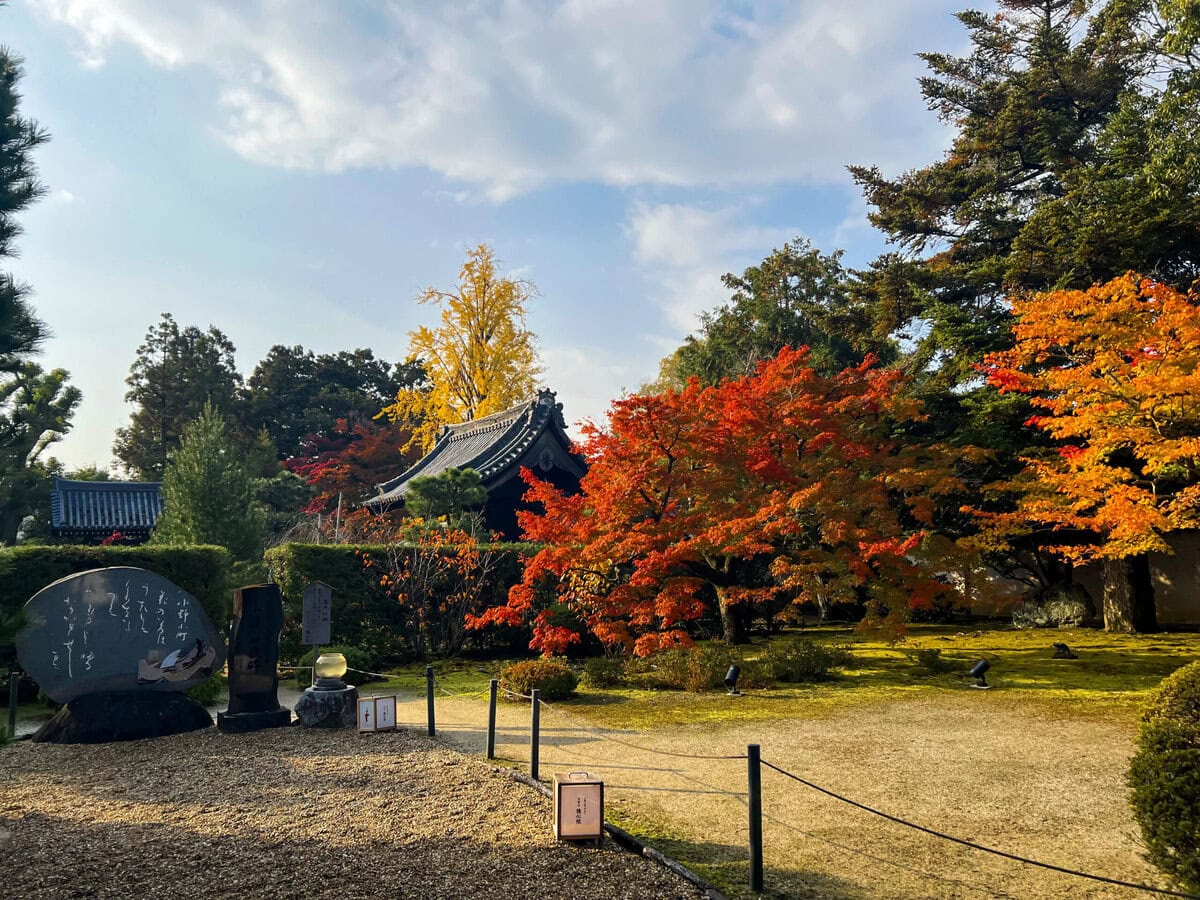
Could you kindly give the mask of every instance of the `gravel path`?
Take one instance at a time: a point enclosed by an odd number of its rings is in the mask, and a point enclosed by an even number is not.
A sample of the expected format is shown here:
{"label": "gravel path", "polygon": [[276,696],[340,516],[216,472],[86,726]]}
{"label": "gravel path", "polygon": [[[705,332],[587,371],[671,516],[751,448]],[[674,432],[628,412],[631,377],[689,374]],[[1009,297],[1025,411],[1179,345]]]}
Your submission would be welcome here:
{"label": "gravel path", "polygon": [[210,730],[154,740],[92,746],[14,744],[0,751],[0,896],[25,898],[232,897],[243,898],[402,898],[517,897],[699,898],[697,890],[653,862],[618,849],[608,841],[599,849],[562,845],[552,839],[550,801],[501,772],[446,745],[407,732],[367,735],[286,728],[230,737]]}

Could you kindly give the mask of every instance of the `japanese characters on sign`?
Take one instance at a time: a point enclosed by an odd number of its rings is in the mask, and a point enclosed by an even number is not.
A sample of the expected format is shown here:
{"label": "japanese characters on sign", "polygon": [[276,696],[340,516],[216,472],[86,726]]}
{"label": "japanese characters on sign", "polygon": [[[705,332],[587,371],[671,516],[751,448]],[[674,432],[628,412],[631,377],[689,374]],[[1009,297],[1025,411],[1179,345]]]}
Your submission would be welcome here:
{"label": "japanese characters on sign", "polygon": [[303,594],[302,609],[302,643],[306,645],[328,645],[331,641],[332,588],[328,585],[320,582],[314,582],[306,587]]}

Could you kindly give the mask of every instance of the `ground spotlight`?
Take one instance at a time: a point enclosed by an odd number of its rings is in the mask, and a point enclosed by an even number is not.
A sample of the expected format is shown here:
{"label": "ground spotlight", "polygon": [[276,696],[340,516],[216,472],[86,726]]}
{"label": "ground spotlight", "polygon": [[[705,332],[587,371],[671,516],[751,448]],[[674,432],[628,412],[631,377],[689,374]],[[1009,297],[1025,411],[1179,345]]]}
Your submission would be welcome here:
{"label": "ground spotlight", "polygon": [[985,674],[990,668],[990,663],[984,659],[980,659],[971,669],[969,674],[978,680],[972,687],[983,689],[987,689],[991,687],[986,681]]}
{"label": "ground spotlight", "polygon": [[733,665],[729,669],[725,677],[724,682],[731,696],[740,694],[736,686],[740,673],[740,669],[737,665]]}

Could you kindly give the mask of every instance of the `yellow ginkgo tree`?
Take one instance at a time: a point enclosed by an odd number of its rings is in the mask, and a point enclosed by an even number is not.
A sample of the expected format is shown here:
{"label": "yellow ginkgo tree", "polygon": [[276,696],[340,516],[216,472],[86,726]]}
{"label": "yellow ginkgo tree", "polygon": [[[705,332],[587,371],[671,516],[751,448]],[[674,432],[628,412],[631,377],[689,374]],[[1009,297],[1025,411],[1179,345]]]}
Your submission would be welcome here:
{"label": "yellow ginkgo tree", "polygon": [[499,275],[494,250],[482,243],[470,251],[460,270],[458,288],[448,291],[428,287],[417,297],[419,303],[441,307],[441,322],[436,328],[420,327],[410,333],[409,362],[421,362],[428,376],[425,388],[400,390],[395,401],[381,412],[391,420],[414,424],[413,436],[404,449],[416,446],[428,452],[444,425],[470,421],[503,410],[532,396],[541,369],[536,350],[536,337],[526,324],[527,307],[537,290],[531,282]]}

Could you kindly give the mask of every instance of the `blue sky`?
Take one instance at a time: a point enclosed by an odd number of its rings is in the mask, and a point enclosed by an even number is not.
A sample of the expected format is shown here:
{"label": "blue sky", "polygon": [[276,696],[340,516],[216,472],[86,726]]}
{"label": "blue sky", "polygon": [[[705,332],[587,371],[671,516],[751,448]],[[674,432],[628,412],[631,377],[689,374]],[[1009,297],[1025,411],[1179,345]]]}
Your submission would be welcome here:
{"label": "blue sky", "polygon": [[124,380],[146,328],[167,310],[183,324],[216,325],[233,339],[244,376],[274,343],[301,344],[321,353],[364,346],[395,362],[406,357],[408,331],[436,316],[413,300],[423,286],[450,287],[468,246],[489,242],[506,268],[534,281],[540,290],[529,320],[540,339],[547,386],[557,390],[568,420],[602,416],[610,400],[654,377],[658,362],[693,328],[696,315],[726,297],[719,275],[753,264],[790,238],[805,235],[826,251],[844,247],[850,264],[865,264],[884,246],[843,166],[875,163],[890,173],[935,159],[949,137],[919,97],[917,51],[965,51],[967,40],[950,4],[928,0],[733,0],[507,0],[503,2],[337,2],[316,0],[16,0],[0,10],[0,40],[26,59],[22,111],[46,126],[54,139],[36,157],[50,194],[26,213],[15,273],[33,287],[35,307],[54,332],[42,362],[67,368],[84,395],[73,432],[51,451],[72,466],[109,463],[114,430],[128,419]]}

